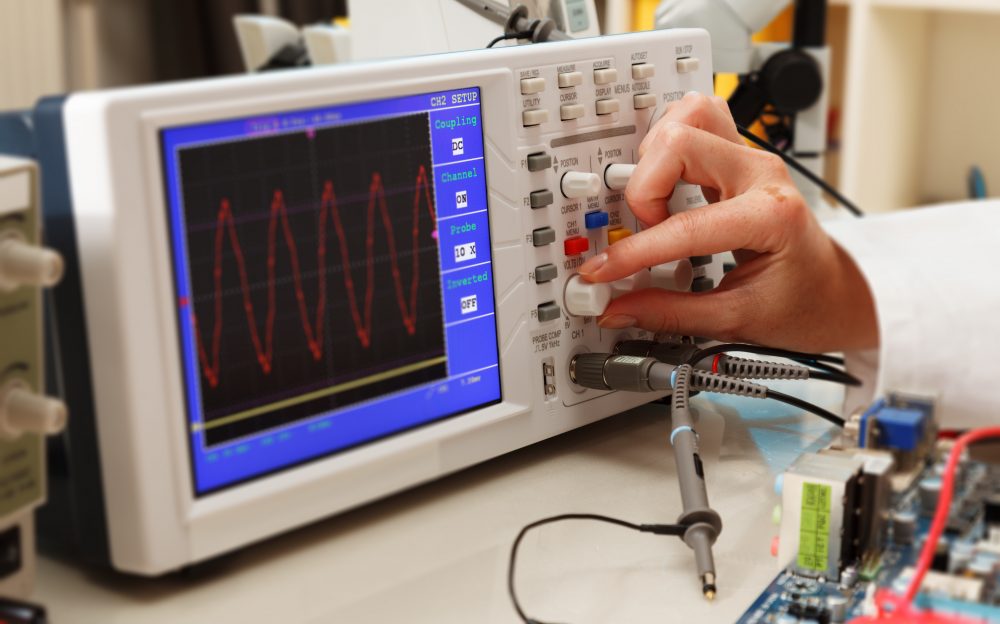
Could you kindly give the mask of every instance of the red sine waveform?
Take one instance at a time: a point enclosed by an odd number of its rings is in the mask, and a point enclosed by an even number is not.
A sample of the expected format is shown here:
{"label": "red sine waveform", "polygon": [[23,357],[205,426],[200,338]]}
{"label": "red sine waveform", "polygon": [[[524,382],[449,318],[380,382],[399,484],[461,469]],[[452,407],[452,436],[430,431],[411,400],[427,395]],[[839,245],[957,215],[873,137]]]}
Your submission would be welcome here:
{"label": "red sine waveform", "polygon": [[372,338],[372,308],[375,285],[374,266],[375,217],[378,210],[387,239],[396,298],[403,325],[410,336],[416,331],[416,306],[419,283],[419,219],[421,198],[425,202],[432,224],[432,237],[437,228],[426,168],[421,164],[416,177],[412,214],[412,264],[408,292],[404,288],[398,261],[393,225],[388,211],[381,174],[376,172],[372,174],[367,209],[365,289],[360,306],[351,267],[351,259],[332,181],[328,180],[324,183],[319,216],[319,236],[317,254],[318,295],[315,310],[315,320],[311,321],[303,290],[298,249],[288,221],[288,216],[282,190],[275,190],[271,203],[268,229],[267,282],[267,306],[262,339],[251,297],[245,259],[238,237],[229,198],[222,198],[217,216],[214,264],[214,321],[210,353],[206,350],[196,314],[192,311],[201,368],[211,387],[219,385],[221,335],[223,324],[222,286],[223,266],[223,247],[227,234],[237,264],[246,320],[258,363],[264,374],[270,374],[272,366],[275,313],[275,267],[278,229],[280,225],[288,252],[301,324],[312,357],[317,361],[322,358],[326,287],[327,219],[331,219],[339,244],[345,285],[354,327],[361,346],[369,348]]}

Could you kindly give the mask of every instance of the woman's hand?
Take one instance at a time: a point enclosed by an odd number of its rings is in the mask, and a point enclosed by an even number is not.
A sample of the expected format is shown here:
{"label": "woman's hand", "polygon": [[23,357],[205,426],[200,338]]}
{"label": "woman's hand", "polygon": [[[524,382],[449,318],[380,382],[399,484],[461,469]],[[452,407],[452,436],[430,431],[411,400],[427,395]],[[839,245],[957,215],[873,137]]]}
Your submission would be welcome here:
{"label": "woman's hand", "polygon": [[[748,147],[739,136],[725,100],[692,93],[672,105],[644,139],[639,151],[640,159],[625,191],[626,201],[646,229],[614,244],[582,265],[579,273],[592,282],[610,282],[648,267],[688,257],[734,251],[738,264],[714,290],[699,294],[650,289],[627,294],[612,302],[598,322],[603,328],[637,327],[659,332],[709,337],[726,341],[745,341],[782,348],[810,351],[844,350],[877,347],[878,333],[874,304],[866,282],[853,260],[821,228],[792,181],[780,157]],[[670,217],[666,204],[676,184],[681,180],[701,186],[710,205]]]}

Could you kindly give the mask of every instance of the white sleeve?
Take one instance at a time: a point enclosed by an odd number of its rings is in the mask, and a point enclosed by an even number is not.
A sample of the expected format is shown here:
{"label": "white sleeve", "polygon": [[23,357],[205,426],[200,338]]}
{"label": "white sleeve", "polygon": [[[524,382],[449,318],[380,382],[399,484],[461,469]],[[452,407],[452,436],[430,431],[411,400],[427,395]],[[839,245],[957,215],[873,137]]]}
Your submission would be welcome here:
{"label": "white sleeve", "polygon": [[847,365],[863,375],[867,366],[873,394],[897,391],[935,397],[938,420],[942,427],[954,430],[1000,423],[1000,273],[996,270],[1000,251],[1000,201],[979,201],[824,223],[825,230],[855,261],[868,283],[877,309],[880,344],[878,353],[848,353]]}

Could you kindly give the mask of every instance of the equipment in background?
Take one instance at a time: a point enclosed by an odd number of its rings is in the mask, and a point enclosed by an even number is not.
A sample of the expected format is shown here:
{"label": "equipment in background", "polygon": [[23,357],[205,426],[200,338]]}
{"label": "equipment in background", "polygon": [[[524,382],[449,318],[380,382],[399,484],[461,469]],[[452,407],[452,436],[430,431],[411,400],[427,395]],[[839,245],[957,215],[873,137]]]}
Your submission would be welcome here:
{"label": "equipment in background", "polygon": [[[634,164],[638,145],[662,107],[689,91],[711,92],[711,50],[704,30],[671,30],[361,64],[348,64],[76,95],[44,101],[28,113],[0,118],[5,149],[39,154],[49,237],[67,257],[67,277],[52,309],[62,347],[65,394],[73,414],[68,438],[59,444],[44,540],[123,571],[152,576],[181,568],[606,417],[665,394],[625,395],[580,387],[569,379],[569,361],[581,351],[609,351],[619,340],[651,338],[643,330],[603,331],[593,322],[609,299],[646,283],[642,276],[607,287],[571,279],[583,261],[641,228],[624,201],[618,165]],[[695,278],[721,279],[721,262],[714,259],[691,270]],[[666,284],[687,290],[691,277]]]}
{"label": "equipment in background", "polygon": [[[814,454],[805,454],[775,482],[781,500],[779,541],[776,554],[784,568],[738,622],[744,624],[814,622],[837,623],[862,618],[868,622],[919,621],[957,624],[1000,620],[1000,465],[968,460],[951,467],[952,439],[937,439],[933,421],[933,401],[917,397],[891,394],[848,422],[843,439],[837,445]],[[901,600],[926,555],[929,567],[911,606]],[[940,540],[926,546],[939,517],[942,530]],[[944,494],[948,480],[954,480],[954,495],[949,501]],[[880,605],[896,608],[899,616],[894,620],[889,610],[879,614]]]}
{"label": "equipment in background", "polygon": [[970,199],[984,199],[988,197],[987,187],[984,173],[979,166],[974,165],[969,169],[968,180],[968,193]]}
{"label": "equipment in background", "polygon": [[244,14],[233,16],[233,23],[246,72],[252,72],[316,65],[329,65],[350,60],[350,36],[347,29],[334,23],[309,25],[300,28],[291,22],[280,17]]}
{"label": "equipment in background", "polygon": [[[46,500],[45,437],[60,433],[66,424],[67,410],[61,401],[45,396],[42,336],[42,289],[54,286],[62,278],[63,262],[58,253],[42,247],[37,166],[30,160],[0,156],[0,493],[0,597],[16,599],[29,597],[34,586],[36,562],[35,545],[35,511]],[[0,599],[0,617],[15,617],[19,608],[38,616],[35,606],[8,604]]]}
{"label": "equipment in background", "polygon": [[[752,44],[751,35],[762,28],[790,4],[790,0],[662,0],[656,12],[656,28],[687,27],[704,27],[712,34],[715,72],[739,74],[739,84],[729,99],[729,106],[738,125],[748,127],[760,118],[770,142],[800,162],[816,175],[822,177],[826,147],[830,52],[825,40],[827,0],[796,0],[792,42]],[[823,205],[822,191],[793,169],[792,176],[808,204],[817,210]]]}
{"label": "equipment in background", "polygon": [[[365,0],[350,0],[348,4],[350,23],[352,58],[362,60],[477,49],[485,46],[492,40],[512,30],[521,31],[535,20],[542,20],[540,32],[526,39],[537,42],[541,40],[592,37],[602,34],[594,0],[528,0],[523,2],[495,0],[410,0],[393,5],[391,12],[387,12],[382,4]],[[522,21],[511,23],[508,18],[517,11],[523,17]],[[556,36],[549,36],[553,28]]]}
{"label": "equipment in background", "polygon": [[[494,0],[423,0],[400,4],[387,14],[383,6],[371,2],[351,4],[351,30],[337,24],[314,24],[300,28],[284,18],[262,15],[236,15],[233,22],[245,68],[249,72],[332,64],[355,58],[361,60],[492,47],[504,40],[521,40],[532,43],[600,35],[594,0],[534,0],[524,3],[512,2],[508,5]],[[403,30],[398,38],[386,33],[394,27]],[[429,36],[436,29],[442,30],[439,35]]]}

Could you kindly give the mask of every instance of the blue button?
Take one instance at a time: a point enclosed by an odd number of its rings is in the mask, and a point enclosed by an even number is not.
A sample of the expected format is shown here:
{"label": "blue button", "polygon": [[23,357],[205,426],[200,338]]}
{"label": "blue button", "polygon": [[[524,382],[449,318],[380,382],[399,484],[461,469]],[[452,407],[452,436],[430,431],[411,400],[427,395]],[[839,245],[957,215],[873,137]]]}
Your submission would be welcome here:
{"label": "blue button", "polygon": [[609,214],[606,212],[597,211],[588,213],[585,216],[585,225],[586,229],[595,229],[608,226],[609,222]]}

